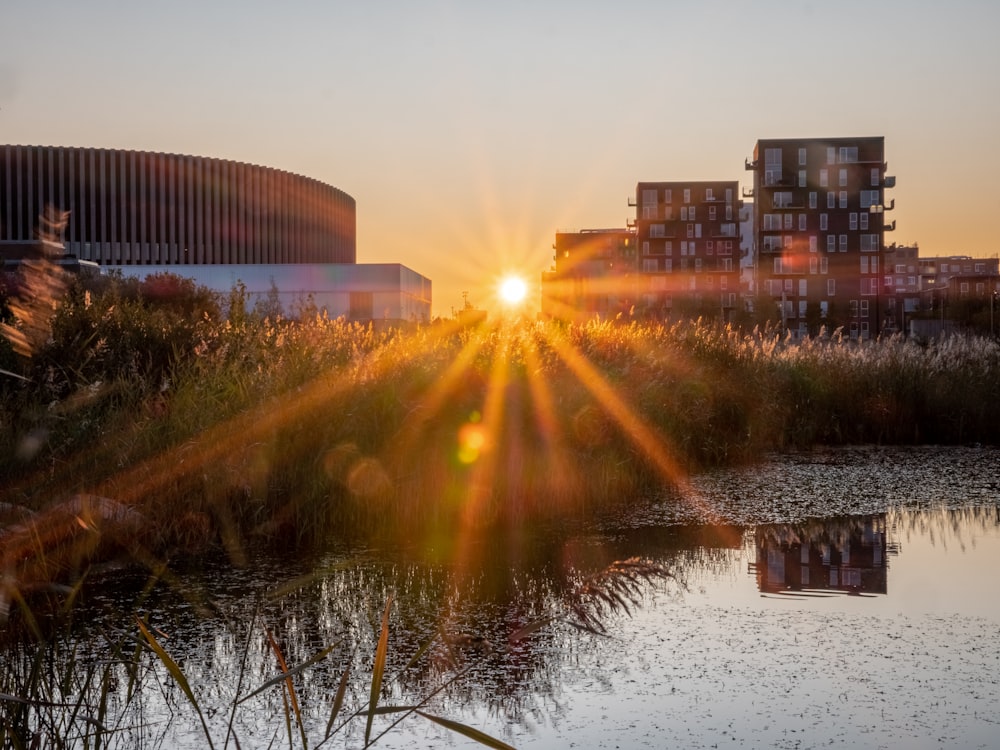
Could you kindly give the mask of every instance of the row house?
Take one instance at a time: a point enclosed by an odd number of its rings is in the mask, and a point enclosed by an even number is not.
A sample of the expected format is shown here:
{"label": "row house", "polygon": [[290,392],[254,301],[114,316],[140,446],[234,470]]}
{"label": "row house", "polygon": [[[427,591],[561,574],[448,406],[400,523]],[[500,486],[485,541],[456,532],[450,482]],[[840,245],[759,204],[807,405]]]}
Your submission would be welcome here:
{"label": "row house", "polygon": [[753,172],[754,244],[756,259],[756,290],[774,301],[783,324],[800,336],[815,333],[819,326],[842,327],[853,338],[868,338],[878,334],[887,311],[882,285],[884,233],[895,229],[895,222],[886,224],[885,215],[894,205],[885,201],[885,190],[894,186],[894,178],[886,175],[883,137],[812,139],[769,139],[757,141],[752,161],[747,160],[746,169]]}
{"label": "row house", "polygon": [[721,317],[726,320],[738,303],[740,296],[740,205],[737,181],[670,181],[666,182],[638,182],[634,201],[629,202],[636,210],[634,225],[637,250],[637,298],[639,312],[650,317],[665,317],[673,315]]}

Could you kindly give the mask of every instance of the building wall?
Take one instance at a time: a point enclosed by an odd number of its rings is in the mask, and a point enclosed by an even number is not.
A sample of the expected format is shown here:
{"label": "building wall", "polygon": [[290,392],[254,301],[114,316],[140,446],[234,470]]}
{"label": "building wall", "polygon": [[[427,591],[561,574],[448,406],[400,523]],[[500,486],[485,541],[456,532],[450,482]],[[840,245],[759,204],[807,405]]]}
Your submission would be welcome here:
{"label": "building wall", "polygon": [[635,196],[638,287],[639,307],[655,316],[680,313],[726,315],[738,305],[740,297],[740,200],[736,181],[638,182]]}
{"label": "building wall", "polygon": [[206,157],[108,149],[0,145],[0,242],[25,242],[41,236],[64,242],[67,253],[106,265],[186,265],[251,263],[354,263],[356,259],[356,208],[354,199],[343,191],[315,180],[266,167]]}
{"label": "building wall", "polygon": [[557,232],[555,236],[553,268],[542,275],[542,303],[541,312],[543,317],[578,322],[598,317],[607,319],[620,313],[627,314],[635,302],[635,272],[636,252],[635,233],[627,229],[590,229],[577,232]]}
{"label": "building wall", "polygon": [[225,295],[241,283],[245,289],[248,307],[276,296],[286,315],[290,315],[310,304],[334,318],[342,316],[350,320],[362,321],[409,322],[429,322],[432,296],[431,281],[401,264],[217,264],[213,265],[180,265],[163,267],[126,265],[105,267],[110,271],[119,271],[125,275],[140,278],[163,272],[174,273]]}
{"label": "building wall", "polygon": [[868,338],[879,333],[886,310],[886,299],[882,288],[884,233],[895,227],[885,223],[885,212],[893,207],[885,202],[885,189],[894,186],[894,178],[886,176],[884,137],[758,140],[752,161],[745,166],[754,173],[754,241],[759,289],[777,302],[784,324],[798,334],[813,333],[817,323],[833,322],[854,337]]}

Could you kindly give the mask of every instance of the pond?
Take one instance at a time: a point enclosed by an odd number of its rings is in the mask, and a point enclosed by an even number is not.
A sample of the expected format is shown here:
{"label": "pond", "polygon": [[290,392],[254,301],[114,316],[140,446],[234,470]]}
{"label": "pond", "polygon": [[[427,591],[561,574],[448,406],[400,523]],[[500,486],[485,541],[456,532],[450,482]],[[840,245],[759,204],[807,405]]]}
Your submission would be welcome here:
{"label": "pond", "polygon": [[[142,592],[138,607],[190,682],[216,747],[223,746],[230,721],[242,748],[290,745],[280,684],[246,698],[276,675],[276,649],[291,666],[323,654],[293,678],[304,730],[292,729],[291,744],[317,746],[328,730],[332,703],[346,671],[344,707],[326,747],[362,747],[366,717],[340,722],[366,704],[383,608],[392,600],[382,705],[422,705],[426,712],[477,728],[516,747],[993,747],[1000,728],[1000,451],[989,448],[861,448],[775,456],[762,464],[698,476],[679,493],[635,504],[615,518],[578,527],[557,526],[504,536],[441,540],[407,549],[337,546],[308,561],[261,555],[248,569],[209,564]],[[111,681],[110,702],[120,745],[204,747],[206,732],[189,702],[159,661],[144,662],[142,700],[132,697],[124,672]],[[89,592],[75,637],[76,659],[98,665],[113,661],[108,644],[132,643],[137,629],[123,612],[122,595],[142,589],[119,579]],[[603,636],[572,626],[581,588],[612,561],[645,558],[669,570],[673,578],[638,579],[626,606],[599,618]],[[371,721],[380,748],[480,747],[470,739],[416,714],[384,714]]]}

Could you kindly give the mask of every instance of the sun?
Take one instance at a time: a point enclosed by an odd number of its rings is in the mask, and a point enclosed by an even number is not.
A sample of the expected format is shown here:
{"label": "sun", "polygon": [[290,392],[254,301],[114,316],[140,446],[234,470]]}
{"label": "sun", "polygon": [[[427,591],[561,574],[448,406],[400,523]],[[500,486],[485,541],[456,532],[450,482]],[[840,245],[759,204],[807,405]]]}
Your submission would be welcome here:
{"label": "sun", "polygon": [[527,293],[527,284],[521,277],[515,276],[508,276],[501,280],[499,287],[499,295],[502,301],[509,305],[517,305],[523,302]]}

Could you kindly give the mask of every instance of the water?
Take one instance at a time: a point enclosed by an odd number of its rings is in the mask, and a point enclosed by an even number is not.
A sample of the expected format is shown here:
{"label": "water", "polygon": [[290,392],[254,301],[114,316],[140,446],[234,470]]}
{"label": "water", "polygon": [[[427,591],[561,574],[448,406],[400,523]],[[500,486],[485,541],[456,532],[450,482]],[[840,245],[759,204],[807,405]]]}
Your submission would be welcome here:
{"label": "water", "polygon": [[[157,589],[140,603],[192,684],[220,746],[234,696],[244,696],[277,674],[265,627],[291,665],[333,646],[324,658],[295,677],[310,747],[323,737],[341,675],[352,666],[345,704],[351,711],[366,703],[382,608],[393,598],[384,704],[411,704],[426,699],[426,711],[474,726],[517,747],[995,747],[1000,733],[1000,491],[997,450],[982,448],[856,449],[776,457],[761,465],[700,476],[677,498],[637,503],[621,516],[585,527],[540,529],[525,537],[451,539],[395,550],[336,547],[314,560],[258,559],[250,570],[210,566]],[[641,605],[605,618],[606,637],[581,632],[559,619],[517,641],[510,634],[542,617],[571,616],[567,603],[581,579],[611,562],[634,555],[665,564],[678,578],[638,587]],[[201,725],[162,667],[140,717],[148,726],[131,738],[167,746],[203,747]],[[243,748],[287,744],[280,691],[274,687],[238,705],[234,724]],[[479,747],[471,740],[412,714],[378,740],[381,748]],[[105,587],[88,597],[87,632],[104,631],[91,641],[94,658],[103,658],[106,634],[135,632],[121,617],[120,590]],[[330,747],[361,747],[366,719],[355,718],[333,736]],[[432,638],[436,645],[408,670],[409,658]],[[375,733],[387,729],[395,716],[376,716]]]}

